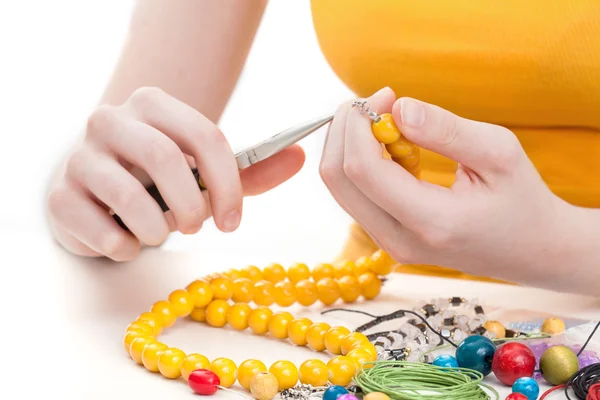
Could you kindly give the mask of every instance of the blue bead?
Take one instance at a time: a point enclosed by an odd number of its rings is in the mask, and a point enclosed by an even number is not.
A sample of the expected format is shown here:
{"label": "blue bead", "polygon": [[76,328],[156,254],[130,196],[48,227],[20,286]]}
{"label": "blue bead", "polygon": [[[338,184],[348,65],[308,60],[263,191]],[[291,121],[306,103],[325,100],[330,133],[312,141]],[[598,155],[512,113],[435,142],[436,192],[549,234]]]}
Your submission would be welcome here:
{"label": "blue bead", "polygon": [[468,337],[461,342],[455,352],[458,363],[461,368],[466,368],[478,371],[485,376],[489,375],[492,370],[492,361],[496,348],[494,344],[489,338],[478,335],[474,335]]}
{"label": "blue bead", "polygon": [[454,357],[450,355],[441,355],[437,357],[436,357],[434,361],[433,360],[433,365],[441,367],[454,368],[458,368],[459,364],[455,357]]}
{"label": "blue bead", "polygon": [[341,386],[334,385],[326,389],[323,395],[323,400],[337,400],[338,397],[342,395],[350,393],[343,387]]}
{"label": "blue bead", "polygon": [[536,400],[538,397],[540,389],[538,384],[535,379],[528,377],[524,377],[517,379],[514,383],[512,387],[512,391],[515,392],[521,393],[526,396],[530,400]]}

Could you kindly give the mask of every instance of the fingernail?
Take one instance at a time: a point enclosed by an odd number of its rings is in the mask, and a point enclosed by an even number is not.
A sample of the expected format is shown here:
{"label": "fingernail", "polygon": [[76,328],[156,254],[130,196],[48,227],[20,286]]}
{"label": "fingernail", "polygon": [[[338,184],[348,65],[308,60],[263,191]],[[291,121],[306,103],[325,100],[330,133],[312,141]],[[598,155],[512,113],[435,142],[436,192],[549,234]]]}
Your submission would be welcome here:
{"label": "fingernail", "polygon": [[223,225],[225,231],[230,232],[234,231],[239,225],[241,216],[240,217],[240,213],[236,210],[234,210],[227,214],[224,220]]}
{"label": "fingernail", "polygon": [[402,98],[400,102],[400,115],[402,124],[409,127],[418,128],[422,126],[425,122],[426,115],[425,114],[425,108],[419,103],[411,99]]}

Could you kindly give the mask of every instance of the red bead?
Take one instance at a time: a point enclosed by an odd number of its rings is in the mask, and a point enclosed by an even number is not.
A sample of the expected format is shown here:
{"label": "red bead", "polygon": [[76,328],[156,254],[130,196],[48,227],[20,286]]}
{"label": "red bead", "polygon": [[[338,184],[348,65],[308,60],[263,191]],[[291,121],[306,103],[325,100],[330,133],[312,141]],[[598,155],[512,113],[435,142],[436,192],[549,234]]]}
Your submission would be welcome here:
{"label": "red bead", "polygon": [[497,348],[492,361],[492,370],[498,380],[504,384],[510,386],[518,379],[522,377],[532,377],[534,372],[536,362],[534,354],[530,348],[523,344],[515,342],[509,342]]}
{"label": "red bead", "polygon": [[508,395],[505,400],[528,400],[527,396],[526,396],[521,393],[520,393],[515,392]]}
{"label": "red bead", "polygon": [[205,369],[199,369],[192,371],[188,379],[188,384],[191,389],[196,393],[202,395],[213,395],[217,391],[220,384],[220,380],[218,376],[213,372],[209,370]]}

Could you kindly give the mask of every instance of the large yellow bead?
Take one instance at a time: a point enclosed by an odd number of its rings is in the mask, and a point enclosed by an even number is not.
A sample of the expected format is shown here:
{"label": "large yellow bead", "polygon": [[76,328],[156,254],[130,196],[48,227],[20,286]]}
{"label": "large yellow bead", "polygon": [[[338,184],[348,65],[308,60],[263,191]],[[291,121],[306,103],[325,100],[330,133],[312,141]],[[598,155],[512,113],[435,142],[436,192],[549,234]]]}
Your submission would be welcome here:
{"label": "large yellow bead", "polygon": [[227,314],[230,307],[226,300],[213,300],[206,308],[206,322],[210,325],[214,327],[222,327],[226,325],[227,321]]}
{"label": "large yellow bead", "polygon": [[356,372],[356,368],[352,360],[345,356],[338,356],[329,360],[327,364],[329,380],[333,385],[347,386],[352,380]]}
{"label": "large yellow bead", "polygon": [[250,359],[246,360],[240,364],[237,370],[237,379],[241,386],[247,390],[251,389],[250,388],[250,383],[256,374],[268,371],[264,363],[258,360],[254,359]]}
{"label": "large yellow bead", "polygon": [[334,264],[334,268],[335,278],[339,279],[345,276],[354,275],[354,270],[355,266],[353,262],[348,260],[344,260]]}
{"label": "large yellow bead", "polygon": [[155,342],[155,339],[148,337],[143,337],[141,336],[136,338],[132,341],[130,346],[129,353],[132,359],[136,361],[138,364],[142,364],[142,354],[146,346],[150,344]]}
{"label": "large yellow bead", "polygon": [[380,392],[372,392],[363,397],[363,400],[390,400],[390,398],[387,394]]}
{"label": "large yellow bead", "polygon": [[246,267],[241,270],[241,277],[250,279],[253,282],[257,282],[261,280],[263,280],[263,275],[261,271],[258,267],[251,265]]}
{"label": "large yellow bead", "polygon": [[415,151],[416,146],[412,143],[401,137],[400,139],[392,143],[385,145],[386,150],[392,158],[405,158],[411,155],[411,153]]}
{"label": "large yellow bead", "polygon": [[344,302],[349,303],[353,302],[357,300],[361,294],[361,287],[359,282],[357,278],[353,276],[344,276],[338,280],[338,284],[340,288],[341,297]]}
{"label": "large yellow bead", "polygon": [[377,122],[373,121],[372,124],[372,131],[377,141],[381,143],[386,144],[392,143],[400,139],[401,133],[394,121],[392,115],[388,113],[380,114],[381,119]]}
{"label": "large yellow bead", "polygon": [[131,332],[133,331],[141,333],[147,336],[154,336],[154,329],[148,324],[142,321],[138,321],[131,323],[126,329],[126,334],[127,332]]}
{"label": "large yellow bead", "polygon": [[564,332],[566,328],[565,324],[560,318],[551,317],[546,319],[543,323],[541,328],[541,332],[542,332],[552,335],[558,334]]}
{"label": "large yellow bead", "polygon": [[322,361],[318,359],[309,359],[302,363],[299,369],[299,379],[301,383],[310,385],[315,386],[323,386],[327,383],[328,379],[328,369],[326,364]]}
{"label": "large yellow bead", "polygon": [[163,326],[168,327],[172,326],[176,322],[177,316],[175,309],[170,302],[166,301],[158,301],[152,306],[151,311],[155,313],[160,316],[162,320]]}
{"label": "large yellow bead", "polygon": [[194,305],[194,307],[199,308],[206,307],[213,299],[213,294],[209,284],[202,280],[197,280],[187,285],[186,290],[191,294]]}
{"label": "large yellow bead", "polygon": [[275,284],[274,291],[275,303],[282,307],[286,307],[291,305],[295,303],[297,295],[295,287],[293,283],[287,280],[285,281],[281,281]]}
{"label": "large yellow bead", "polygon": [[352,350],[356,349],[360,349],[368,353],[370,358],[369,361],[375,361],[377,358],[377,351],[375,347],[372,343],[368,342],[359,342],[361,341],[354,343],[354,345],[352,345]]}
{"label": "large yellow bead", "polygon": [[220,278],[215,278],[210,281],[210,286],[213,293],[213,298],[221,300],[229,300],[233,293],[233,284],[228,278],[222,277]]}
{"label": "large yellow bead", "polygon": [[233,289],[232,300],[235,302],[249,303],[253,300],[254,294],[254,283],[250,279],[246,278],[239,278],[233,281]]}
{"label": "large yellow bead", "polygon": [[363,274],[358,277],[358,281],[361,289],[361,293],[365,299],[369,300],[376,298],[379,294],[381,290],[382,283],[378,276],[371,272],[368,272]]}
{"label": "large yellow bead", "polygon": [[374,365],[369,364],[365,365],[363,364],[368,362],[373,361],[371,355],[365,350],[361,348],[355,348],[347,353],[346,355],[354,364],[357,371],[361,371],[361,368],[368,369]]}
{"label": "large yellow bead", "polygon": [[263,280],[262,281],[256,282],[254,286],[254,303],[261,306],[269,306],[273,304],[275,300],[275,294],[274,285],[271,281]]}
{"label": "large yellow bead", "polygon": [[307,344],[307,336],[308,328],[312,325],[312,321],[307,318],[300,318],[292,320],[288,327],[288,336],[291,341],[295,344],[299,346],[303,346]]}
{"label": "large yellow bead", "polygon": [[503,326],[501,322],[493,320],[488,320],[483,324],[483,328],[489,333],[493,333],[495,339],[501,339],[505,338],[506,334],[506,330],[504,326]]}
{"label": "large yellow bead", "polygon": [[287,276],[291,283],[295,283],[305,279],[309,279],[311,274],[309,269],[307,265],[302,263],[296,263],[288,268]]}
{"label": "large yellow bead", "polygon": [[154,337],[159,336],[162,331],[163,327],[162,320],[161,316],[155,313],[151,312],[145,312],[140,315],[136,321],[137,322],[142,322],[152,327],[154,331]]}
{"label": "large yellow bead", "polygon": [[356,260],[355,264],[354,265],[353,274],[357,277],[358,277],[363,274],[370,271],[369,266],[370,262],[370,258],[365,256],[363,256]]}
{"label": "large yellow bead", "polygon": [[246,303],[238,303],[231,305],[227,313],[227,323],[235,329],[240,331],[248,328],[248,321],[253,309]]}
{"label": "large yellow bead", "polygon": [[264,334],[268,332],[268,328],[269,322],[273,314],[272,310],[267,307],[258,307],[251,312],[248,322],[249,326],[254,334]]}
{"label": "large yellow bead", "polygon": [[158,364],[158,369],[161,374],[167,378],[174,379],[178,378],[181,374],[180,368],[186,355],[183,351],[176,348],[168,348],[160,353]]}
{"label": "large yellow bead", "polygon": [[297,302],[304,306],[309,306],[315,303],[318,299],[319,295],[317,286],[315,282],[311,280],[306,279],[299,282],[295,285],[296,290]]}
{"label": "large yellow bead", "polygon": [[217,358],[211,362],[209,369],[213,372],[219,377],[220,381],[220,385],[227,388],[232,386],[236,380],[236,364],[231,360],[227,358]]}
{"label": "large yellow bead", "polygon": [[276,338],[280,339],[284,339],[288,337],[288,326],[294,319],[292,315],[288,312],[278,312],[273,314],[268,323],[268,330],[271,335]]}
{"label": "large yellow bead", "polygon": [[274,284],[285,279],[286,277],[286,271],[281,265],[276,263],[272,263],[264,268],[263,275],[264,279],[269,281]]}
{"label": "large yellow bead", "polygon": [[312,277],[315,282],[317,282],[324,278],[334,278],[335,276],[335,272],[334,268],[331,264],[321,263],[322,264],[317,264],[313,269],[312,273]]}
{"label": "large yellow bead", "polygon": [[139,337],[149,337],[151,336],[147,335],[140,331],[136,330],[131,330],[133,331],[127,331],[124,337],[123,341],[123,345],[129,355],[130,348],[132,342]]}
{"label": "large yellow bead", "polygon": [[279,385],[278,390],[281,391],[295,386],[298,380],[298,370],[294,364],[289,361],[282,360],[276,362],[272,364],[269,370],[277,379]]}
{"label": "large yellow bead", "polygon": [[308,345],[314,350],[319,351],[325,350],[325,346],[324,339],[325,335],[328,331],[331,328],[329,324],[323,322],[315,323],[308,328],[306,337]]}
{"label": "large yellow bead", "polygon": [[324,337],[324,343],[327,350],[332,354],[337,355],[341,354],[341,343],[343,338],[351,332],[348,329],[342,326],[331,327],[325,334]]}
{"label": "large yellow bead", "polygon": [[160,354],[169,347],[163,343],[157,342],[153,342],[144,348],[142,355],[142,363],[146,369],[152,372],[158,372],[158,362]]}
{"label": "large yellow bead", "polygon": [[190,375],[194,370],[199,369],[208,369],[210,365],[209,359],[203,355],[195,353],[188,355],[183,361],[180,367],[182,378],[187,382]]}
{"label": "large yellow bead", "polygon": [[233,282],[233,281],[242,277],[242,272],[235,269],[229,269],[222,273],[223,277],[227,278],[231,281]]}
{"label": "large yellow bead", "polygon": [[353,347],[356,342],[364,342],[369,343],[368,338],[363,334],[359,332],[352,332],[342,338],[340,346],[342,356],[345,355],[352,350]]}
{"label": "large yellow bead", "polygon": [[322,279],[317,282],[318,297],[321,302],[326,305],[330,305],[334,303],[339,299],[341,294],[340,290],[339,285],[333,278],[328,277]]}
{"label": "large yellow bead", "polygon": [[184,317],[189,315],[193,310],[194,306],[194,302],[191,294],[184,290],[179,289],[174,291],[169,295],[168,299],[175,312],[178,317]]}
{"label": "large yellow bead", "polygon": [[382,276],[388,275],[392,270],[392,268],[395,263],[393,259],[384,251],[380,249],[371,255],[370,260],[370,264],[369,266],[372,272],[373,272],[377,275]]}
{"label": "large yellow bead", "polygon": [[206,309],[207,308],[204,307],[200,308],[195,308],[190,315],[190,318],[195,321],[200,322],[205,322],[206,320]]}

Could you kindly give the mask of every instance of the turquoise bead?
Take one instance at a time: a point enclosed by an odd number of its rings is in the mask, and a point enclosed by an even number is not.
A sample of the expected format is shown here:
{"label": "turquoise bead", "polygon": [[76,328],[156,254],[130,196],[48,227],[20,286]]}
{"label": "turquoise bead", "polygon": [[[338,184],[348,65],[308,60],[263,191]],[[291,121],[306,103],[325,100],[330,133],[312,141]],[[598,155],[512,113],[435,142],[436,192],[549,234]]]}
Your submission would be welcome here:
{"label": "turquoise bead", "polygon": [[336,385],[333,385],[326,389],[323,395],[323,400],[337,400],[337,398],[341,396],[349,393],[344,387]]}
{"label": "turquoise bead", "polygon": [[458,364],[461,368],[466,368],[475,370],[486,376],[490,374],[492,370],[492,364],[493,358],[496,348],[494,344],[489,338],[478,335],[474,335],[466,338],[459,344],[456,350],[456,357]]}
{"label": "turquoise bead", "polygon": [[530,400],[536,400],[538,397],[540,389],[538,383],[533,378],[527,377],[518,378],[514,383],[512,387],[512,393],[520,393],[526,396]]}
{"label": "turquoise bead", "polygon": [[433,365],[441,367],[452,368],[458,368],[459,364],[455,357],[454,357],[450,355],[441,355],[437,357],[436,357],[434,361],[433,360]]}

